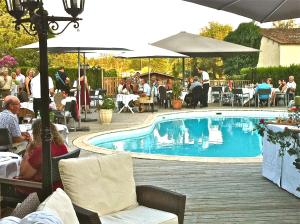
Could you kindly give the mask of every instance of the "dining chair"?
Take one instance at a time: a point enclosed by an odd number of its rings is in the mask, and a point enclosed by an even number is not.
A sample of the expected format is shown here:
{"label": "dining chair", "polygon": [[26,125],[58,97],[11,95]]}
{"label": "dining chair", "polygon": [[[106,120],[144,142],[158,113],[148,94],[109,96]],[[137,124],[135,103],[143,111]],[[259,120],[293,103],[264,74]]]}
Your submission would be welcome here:
{"label": "dining chair", "polygon": [[11,135],[10,134],[8,129],[6,128],[0,128],[0,151],[11,151],[13,150],[12,139]]}
{"label": "dining chair", "polygon": [[263,100],[260,99],[260,96],[265,95],[267,95],[268,96],[266,100],[264,101],[267,101],[267,106],[270,107],[270,100],[271,88],[267,89],[258,89],[256,93],[256,97],[257,107],[259,107]]}

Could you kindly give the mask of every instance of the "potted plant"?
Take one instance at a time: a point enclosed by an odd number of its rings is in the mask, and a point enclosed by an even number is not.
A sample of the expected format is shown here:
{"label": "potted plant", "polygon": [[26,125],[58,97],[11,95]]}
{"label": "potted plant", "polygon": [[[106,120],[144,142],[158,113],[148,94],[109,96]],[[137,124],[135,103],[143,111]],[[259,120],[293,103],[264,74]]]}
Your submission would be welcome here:
{"label": "potted plant", "polygon": [[99,117],[100,123],[107,124],[111,123],[112,119],[113,110],[115,109],[115,103],[113,99],[109,97],[105,97],[102,101],[102,105],[101,102],[98,107],[99,113]]}
{"label": "potted plant", "polygon": [[173,96],[172,104],[173,108],[174,109],[181,109],[182,107],[182,99],[181,101],[180,97],[182,93],[182,90],[183,88],[180,80],[175,80],[173,84],[172,92]]}
{"label": "potted plant", "polygon": [[173,84],[172,91],[173,96],[172,103],[173,109],[181,109],[182,107],[182,99],[181,101],[180,97],[182,93],[183,87],[181,82],[179,78],[178,79],[179,73],[176,69],[175,65],[174,64],[172,71],[173,75],[175,78],[175,80]]}

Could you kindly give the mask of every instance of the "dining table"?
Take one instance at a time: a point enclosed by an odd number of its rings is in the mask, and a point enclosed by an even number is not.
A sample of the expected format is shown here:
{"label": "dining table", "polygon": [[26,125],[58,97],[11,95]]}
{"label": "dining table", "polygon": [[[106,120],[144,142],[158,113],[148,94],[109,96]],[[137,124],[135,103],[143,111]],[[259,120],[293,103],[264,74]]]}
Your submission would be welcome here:
{"label": "dining table", "polygon": [[17,154],[10,152],[0,152],[0,177],[3,178],[12,178],[19,175],[20,169],[20,165],[22,158],[22,157]]}
{"label": "dining table", "polygon": [[130,113],[134,113],[135,112],[131,109],[134,109],[128,104],[132,101],[134,101],[138,100],[139,96],[140,95],[130,94],[117,94],[116,99],[117,102],[121,102],[123,103],[123,107],[117,112],[120,113],[126,108],[130,110],[132,112]]}
{"label": "dining table", "polygon": [[[262,152],[263,156],[262,169],[262,176],[268,179],[278,186],[293,194],[298,197],[300,197],[300,191],[297,191],[297,189],[300,185],[300,173],[293,164],[296,158],[296,155],[290,155],[286,152],[284,152],[284,155],[280,155],[280,147],[278,144],[274,144],[268,141],[268,136],[266,133],[263,138],[263,148]],[[277,124],[268,124],[267,128],[275,132],[283,132],[287,128],[296,130],[300,129],[296,126]]]}

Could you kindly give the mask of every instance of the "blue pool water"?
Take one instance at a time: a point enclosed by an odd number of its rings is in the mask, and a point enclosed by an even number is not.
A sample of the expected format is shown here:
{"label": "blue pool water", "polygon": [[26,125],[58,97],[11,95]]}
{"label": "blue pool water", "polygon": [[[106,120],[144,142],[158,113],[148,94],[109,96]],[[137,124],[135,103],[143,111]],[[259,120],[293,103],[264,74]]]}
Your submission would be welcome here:
{"label": "blue pool water", "polygon": [[201,118],[163,120],[156,122],[154,126],[146,132],[140,131],[136,131],[130,134],[122,133],[116,134],[112,137],[95,139],[91,142],[94,145],[112,150],[136,152],[141,153],[185,156],[208,157],[253,157],[260,156],[262,147],[261,138],[256,131],[253,131],[255,124],[259,122],[259,118],[243,117],[203,117]]}

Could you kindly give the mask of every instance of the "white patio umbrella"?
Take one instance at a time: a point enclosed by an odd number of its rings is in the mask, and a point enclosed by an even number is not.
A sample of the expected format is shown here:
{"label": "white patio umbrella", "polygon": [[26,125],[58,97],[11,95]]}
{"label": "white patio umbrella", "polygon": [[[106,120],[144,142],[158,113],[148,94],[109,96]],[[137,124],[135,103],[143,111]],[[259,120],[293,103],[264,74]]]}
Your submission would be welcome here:
{"label": "white patio umbrella", "polygon": [[158,47],[152,46],[148,44],[149,45],[140,46],[135,48],[131,51],[123,52],[117,55],[116,56],[116,57],[123,58],[148,58],[148,71],[149,85],[150,83],[150,59],[153,58],[185,58],[189,56],[172,51]]}
{"label": "white patio umbrella", "polygon": [[[130,50],[130,43],[126,42],[126,43],[119,39],[115,39],[115,37],[107,36],[103,35],[97,36],[99,35],[88,35],[85,33],[72,33],[63,35],[48,39],[48,51],[58,53],[67,53],[74,52],[78,53],[78,77],[77,84],[80,85],[79,78],[80,80],[80,53],[90,52],[93,50],[112,50],[125,51]],[[37,42],[32,44],[31,44],[20,47],[18,49],[39,49],[39,43]],[[79,129],[81,124],[80,111],[81,108],[79,106]],[[81,105],[80,100],[80,87],[78,93],[79,97],[79,105]]]}
{"label": "white patio umbrella", "polygon": [[150,44],[158,47],[163,48],[193,57],[223,57],[232,56],[237,54],[254,53],[259,52],[259,50],[252,48],[224,41],[202,36],[189,33],[183,31],[176,34]]}
{"label": "white patio umbrella", "polygon": [[260,22],[266,22],[282,20],[297,18],[300,18],[300,0],[183,0],[185,1],[194,3],[212,8],[219,9],[217,10],[222,10],[233,13],[253,19]]}

